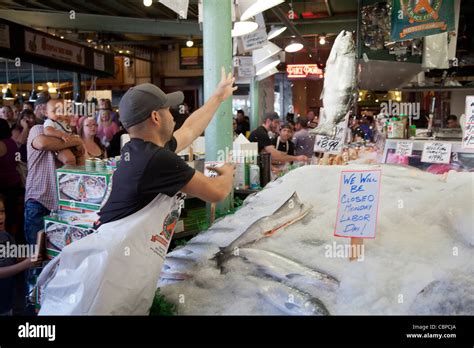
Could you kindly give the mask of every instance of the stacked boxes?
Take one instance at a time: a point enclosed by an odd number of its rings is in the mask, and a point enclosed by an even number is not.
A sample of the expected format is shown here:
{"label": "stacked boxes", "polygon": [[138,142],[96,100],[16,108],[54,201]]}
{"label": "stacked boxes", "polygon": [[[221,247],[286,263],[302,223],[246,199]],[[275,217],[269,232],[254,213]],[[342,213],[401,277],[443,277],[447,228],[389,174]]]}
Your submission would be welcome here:
{"label": "stacked boxes", "polygon": [[81,167],[64,167],[56,170],[56,186],[59,202],[58,212],[54,212],[49,216],[44,217],[46,241],[46,251],[47,257],[51,259],[58,255],[61,250],[67,245],[93,232],[93,227],[94,221],[99,217],[94,213],[98,211],[107,198],[111,187],[111,179],[113,172],[108,170],[98,170]]}

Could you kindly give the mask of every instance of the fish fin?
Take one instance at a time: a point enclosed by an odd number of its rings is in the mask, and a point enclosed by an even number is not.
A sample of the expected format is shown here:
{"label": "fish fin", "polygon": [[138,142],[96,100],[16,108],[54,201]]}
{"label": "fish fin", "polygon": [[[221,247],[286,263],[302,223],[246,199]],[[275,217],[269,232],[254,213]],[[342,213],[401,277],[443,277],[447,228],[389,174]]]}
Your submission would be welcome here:
{"label": "fish fin", "polygon": [[322,135],[329,136],[333,137],[335,132],[336,124],[335,124],[331,122],[325,122],[309,132],[312,134],[317,134]]}

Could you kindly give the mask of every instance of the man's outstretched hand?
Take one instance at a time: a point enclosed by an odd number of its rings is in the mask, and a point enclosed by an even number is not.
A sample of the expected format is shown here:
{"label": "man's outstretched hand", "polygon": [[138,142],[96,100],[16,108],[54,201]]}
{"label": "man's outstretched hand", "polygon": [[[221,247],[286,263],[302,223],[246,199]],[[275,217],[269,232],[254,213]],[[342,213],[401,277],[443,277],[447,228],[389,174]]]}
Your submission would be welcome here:
{"label": "man's outstretched hand", "polygon": [[235,90],[237,90],[237,86],[233,86],[235,81],[235,79],[232,75],[232,73],[230,73],[226,76],[225,68],[223,66],[221,69],[221,80],[217,87],[214,95],[222,102],[226,100],[228,97],[232,95]]}

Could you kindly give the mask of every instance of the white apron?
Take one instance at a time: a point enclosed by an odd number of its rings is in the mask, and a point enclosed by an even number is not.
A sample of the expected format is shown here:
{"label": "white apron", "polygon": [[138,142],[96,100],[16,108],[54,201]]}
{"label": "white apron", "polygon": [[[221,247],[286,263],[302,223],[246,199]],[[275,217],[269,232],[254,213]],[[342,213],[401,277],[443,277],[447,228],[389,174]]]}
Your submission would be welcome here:
{"label": "white apron", "polygon": [[152,304],[161,270],[173,233],[181,211],[184,195],[179,193],[171,198],[161,193],[143,209],[125,218],[101,225],[97,232],[66,246],[58,256],[46,266],[38,279],[41,309],[38,315],[147,315]]}

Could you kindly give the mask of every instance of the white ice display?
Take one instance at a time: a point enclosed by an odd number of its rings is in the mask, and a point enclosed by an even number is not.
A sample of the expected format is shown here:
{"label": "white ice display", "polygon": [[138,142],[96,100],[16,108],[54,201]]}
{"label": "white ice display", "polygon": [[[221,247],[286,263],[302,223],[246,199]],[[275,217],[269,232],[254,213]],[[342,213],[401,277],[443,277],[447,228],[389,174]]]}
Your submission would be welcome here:
{"label": "white ice display", "polygon": [[[159,285],[161,294],[176,305],[178,314],[212,315],[216,314],[239,315],[324,314],[326,309],[331,315],[350,314],[474,314],[474,173],[450,173],[446,176],[435,175],[407,167],[390,165],[352,166],[307,166],[292,171],[245,201],[244,206],[234,214],[217,221],[211,228],[195,237],[186,245],[168,254]],[[287,200],[295,191],[303,203],[312,205],[312,209],[303,219],[254,244],[249,248],[266,250],[297,262],[304,266],[335,278],[340,282],[336,288],[321,285],[304,276],[289,274],[284,279],[263,277],[262,268],[241,256],[231,257],[220,270],[213,258],[220,248],[230,244],[258,219],[271,214]],[[340,174],[341,170],[380,169],[382,176],[377,234],[374,240],[364,240],[364,259],[350,262],[346,256],[339,255],[334,251],[350,243],[350,239],[333,237],[336,214]],[[253,260],[258,260],[258,253],[252,252]],[[183,280],[171,279],[177,274],[186,276],[176,278]]]}

